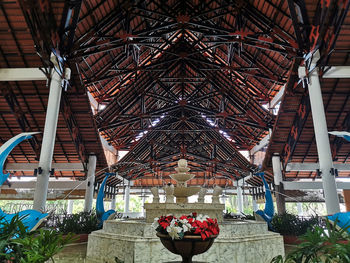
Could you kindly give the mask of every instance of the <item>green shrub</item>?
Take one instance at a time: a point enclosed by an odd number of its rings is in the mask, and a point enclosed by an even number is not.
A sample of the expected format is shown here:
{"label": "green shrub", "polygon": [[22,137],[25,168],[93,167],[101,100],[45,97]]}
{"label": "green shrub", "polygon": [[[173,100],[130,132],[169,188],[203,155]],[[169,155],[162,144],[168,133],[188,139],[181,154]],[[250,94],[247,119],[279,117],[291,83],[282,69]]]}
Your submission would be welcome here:
{"label": "green shrub", "polygon": [[274,258],[270,263],[342,263],[350,263],[350,236],[347,229],[336,229],[336,223],[332,224],[328,221],[326,221],[326,227],[316,226],[312,229],[308,229],[306,233],[300,237],[302,243],[298,245],[296,249],[290,253],[284,258],[280,255]]}
{"label": "green shrub", "polygon": [[62,216],[52,216],[57,218],[54,218],[54,222],[51,227],[55,227],[58,231],[65,234],[70,233],[80,234],[85,233],[91,233],[91,232],[99,229],[100,227],[99,226],[97,217],[95,212],[80,212],[82,213],[72,214],[66,214]]}
{"label": "green shrub", "polygon": [[295,215],[287,213],[285,213],[281,215],[274,215],[274,216],[271,223],[272,226],[274,231],[279,233],[283,235],[290,235],[299,236],[304,234],[308,231],[307,230],[320,225],[321,220],[318,216],[314,216],[310,218],[301,218]]}
{"label": "green shrub", "polygon": [[256,220],[255,216],[254,215],[246,214],[244,217],[244,219],[249,220]]}
{"label": "green shrub", "polygon": [[50,259],[61,250],[62,250],[64,246],[72,241],[72,234],[70,234],[65,237],[61,234],[53,230],[48,230],[42,229],[28,233],[20,218],[16,215],[9,223],[1,219],[0,226],[0,262],[23,263],[43,263]]}

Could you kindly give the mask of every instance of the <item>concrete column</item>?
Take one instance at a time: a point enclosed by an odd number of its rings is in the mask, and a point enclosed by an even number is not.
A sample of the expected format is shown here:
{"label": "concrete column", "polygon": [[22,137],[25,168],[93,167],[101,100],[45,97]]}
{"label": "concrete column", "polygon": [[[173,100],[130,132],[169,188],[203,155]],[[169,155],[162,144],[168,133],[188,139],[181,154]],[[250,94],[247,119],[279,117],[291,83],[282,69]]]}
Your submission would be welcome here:
{"label": "concrete column", "polygon": [[242,188],[241,186],[237,186],[237,205],[238,211],[239,213],[243,213],[243,197]]}
{"label": "concrete column", "polygon": [[124,212],[126,213],[130,212],[129,208],[130,198],[130,186],[126,186],[125,188],[124,199]]}
{"label": "concrete column", "polygon": [[252,201],[253,210],[255,213],[258,209],[258,206],[256,201],[254,198]]}
{"label": "concrete column", "polygon": [[145,212],[144,205],[146,200],[146,196],[145,193],[141,192],[141,196],[142,206],[142,216],[144,216],[145,218],[146,214]]}
{"label": "concrete column", "polygon": [[[48,186],[52,161],[56,134],[58,117],[59,113],[61,96],[62,90],[62,78],[53,68],[51,75],[50,88],[44,129],[43,138],[38,168],[37,180],[34,195],[33,209],[38,210],[44,211],[46,203],[47,197]],[[70,70],[66,69],[67,75],[68,80],[69,78]],[[56,59],[51,60],[55,63]]]}
{"label": "concrete column", "polygon": [[350,212],[350,190],[348,190],[344,189],[343,192],[344,200],[347,213],[348,212]]}
{"label": "concrete column", "polygon": [[280,158],[279,154],[274,154],[272,158],[272,164],[274,176],[275,192],[277,209],[277,213],[280,215],[286,212],[285,198],[283,184],[281,183],[283,179]]}
{"label": "concrete column", "polygon": [[74,200],[68,200],[67,210],[67,214],[72,214],[73,212]]}
{"label": "concrete column", "polygon": [[92,208],[93,199],[94,191],[95,172],[96,168],[96,163],[97,159],[95,155],[91,155],[90,154],[88,163],[87,168],[86,188],[85,195],[84,212],[90,212]]}
{"label": "concrete column", "polygon": [[116,208],[116,196],[114,196],[111,200],[110,208],[111,210],[115,210]]}
{"label": "concrete column", "polygon": [[318,154],[320,167],[320,171],[322,172],[322,180],[327,211],[328,214],[333,214],[340,212],[340,208],[336,185],[335,176],[331,174],[331,169],[333,168],[333,164],[328,132],[326,119],[320,83],[319,78],[318,67],[317,69],[316,64],[319,58],[319,52],[317,51],[314,55],[313,60],[311,63],[311,68],[316,67],[309,76],[309,84],[308,84],[312,115],[315,135]]}
{"label": "concrete column", "polygon": [[302,203],[298,202],[297,205],[298,216],[303,216],[303,210]]}

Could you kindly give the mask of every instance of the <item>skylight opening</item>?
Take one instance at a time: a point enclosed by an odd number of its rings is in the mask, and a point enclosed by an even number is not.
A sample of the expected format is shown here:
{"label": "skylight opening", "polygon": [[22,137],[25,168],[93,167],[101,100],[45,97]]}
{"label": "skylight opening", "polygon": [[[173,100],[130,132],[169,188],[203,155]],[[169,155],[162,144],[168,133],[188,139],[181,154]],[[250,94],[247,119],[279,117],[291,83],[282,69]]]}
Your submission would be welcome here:
{"label": "skylight opening", "polygon": [[267,104],[263,104],[262,107],[267,110],[274,115],[277,115],[278,114],[281,102],[278,102],[275,106],[274,108],[270,108],[268,102]]}
{"label": "skylight opening", "polygon": [[[150,128],[155,127],[160,121],[162,119],[165,117],[165,114],[163,114],[158,118],[157,118],[151,122],[151,124],[147,127]],[[141,132],[135,137],[135,139],[131,142],[136,142],[140,140],[142,137],[148,133],[148,130],[146,130]]]}
{"label": "skylight opening", "polygon": [[246,158],[246,159],[250,161],[250,158],[249,151],[245,150],[242,150],[238,152]]}
{"label": "skylight opening", "polygon": [[118,161],[119,161],[130,151],[127,151],[119,150],[118,153]]}
{"label": "skylight opening", "polygon": [[[206,120],[206,121],[210,126],[214,127],[218,127],[217,123],[211,119],[206,117],[206,115],[202,114],[201,113],[201,117]],[[228,133],[222,130],[219,130],[219,133],[223,135],[227,140],[231,142],[235,142],[235,140],[230,137]]]}
{"label": "skylight opening", "polygon": [[278,105],[277,103],[273,109],[272,108],[272,112],[275,116],[276,115],[278,114],[281,102],[278,102]]}

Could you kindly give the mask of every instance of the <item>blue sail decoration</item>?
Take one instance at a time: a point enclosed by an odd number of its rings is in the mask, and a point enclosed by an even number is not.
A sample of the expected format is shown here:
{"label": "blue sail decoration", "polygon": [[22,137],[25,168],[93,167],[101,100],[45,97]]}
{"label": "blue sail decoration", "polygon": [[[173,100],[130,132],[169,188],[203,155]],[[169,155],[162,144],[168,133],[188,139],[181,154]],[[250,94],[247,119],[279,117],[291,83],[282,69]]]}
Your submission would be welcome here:
{"label": "blue sail decoration", "polygon": [[333,131],[331,132],[328,133],[336,136],[341,137],[342,137],[348,141],[350,142],[350,132],[344,131]]}
{"label": "blue sail decoration", "polygon": [[[5,214],[0,208],[0,217],[2,221],[10,222],[14,216],[18,215],[21,220],[26,228],[28,232],[35,230],[42,222],[49,215],[46,213],[42,213],[36,210],[25,210],[18,213],[12,214]],[[32,138],[32,135],[39,133],[37,132],[30,132],[26,133],[22,133],[15,136],[3,144],[0,148],[0,186],[8,179],[9,173],[5,174],[3,173],[5,161],[10,153],[18,144],[24,140]]]}
{"label": "blue sail decoration", "polygon": [[34,231],[49,215],[48,213],[42,213],[39,211],[30,209],[18,212],[19,213],[8,214],[4,213],[0,208],[0,217],[2,221],[11,222],[12,218],[18,215],[23,224],[28,232]]}
{"label": "blue sail decoration", "polygon": [[[340,212],[335,214],[327,216],[325,217],[327,218],[331,221],[336,222],[337,226],[338,226],[344,229],[346,228],[346,229],[350,234],[350,212]],[[350,132],[346,131],[333,131],[328,133],[336,136],[341,137],[350,142]]]}
{"label": "blue sail decoration", "polygon": [[99,222],[100,227],[102,227],[104,221],[110,219],[112,219],[115,215],[115,210],[112,210],[112,209],[105,212],[103,198],[104,200],[104,190],[106,182],[110,175],[116,175],[113,173],[105,173],[106,176],[105,177],[101,185],[97,196],[96,203],[96,212]]}
{"label": "blue sail decoration", "polygon": [[4,166],[6,160],[11,151],[15,148],[14,147],[24,140],[32,138],[32,134],[36,134],[39,132],[31,132],[27,133],[22,133],[18,135],[15,136],[4,143],[0,148],[0,186],[8,179],[9,175],[9,173],[5,174],[3,174]]}
{"label": "blue sail decoration", "polygon": [[266,221],[270,229],[272,229],[272,227],[271,223],[274,213],[274,208],[272,196],[271,191],[264,177],[264,172],[260,172],[260,173],[255,174],[261,177],[265,187],[265,207],[264,211],[260,210],[258,210],[254,213],[260,217],[265,221]]}
{"label": "blue sail decoration", "polygon": [[332,215],[326,216],[330,221],[335,222],[337,223],[335,224],[341,228],[346,229],[350,234],[350,212],[340,212]]}

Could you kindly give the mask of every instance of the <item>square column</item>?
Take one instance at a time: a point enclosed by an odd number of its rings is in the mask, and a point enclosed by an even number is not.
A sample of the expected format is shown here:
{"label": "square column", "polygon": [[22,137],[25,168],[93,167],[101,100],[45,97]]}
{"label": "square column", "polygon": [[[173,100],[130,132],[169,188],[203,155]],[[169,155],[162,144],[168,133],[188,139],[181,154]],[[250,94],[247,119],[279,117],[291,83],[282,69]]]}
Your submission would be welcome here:
{"label": "square column", "polygon": [[129,186],[125,186],[124,201],[125,202],[124,207],[124,211],[125,213],[129,213],[130,212],[129,210],[130,194],[130,186],[128,185]]}
{"label": "square column", "polygon": [[243,212],[243,193],[242,188],[241,186],[237,186],[237,205],[238,211],[241,215]]}
{"label": "square column", "polygon": [[115,210],[116,208],[116,197],[115,194],[111,200],[110,207],[111,210]]}
{"label": "square column", "polygon": [[256,200],[255,201],[254,196],[252,200],[253,212],[256,212],[258,210],[258,206]]}
{"label": "square column", "polygon": [[277,213],[280,215],[286,212],[285,198],[283,185],[282,183],[283,179],[281,166],[280,157],[276,152],[272,158],[272,163],[274,178],[275,189],[277,209]]}
{"label": "square column", "polygon": [[298,202],[297,205],[298,216],[303,216],[303,210],[302,203]]}
{"label": "square column", "polygon": [[74,200],[68,200],[67,213],[68,214],[72,214],[73,212]]}
{"label": "square column", "polygon": [[[322,181],[326,205],[328,215],[340,212],[340,208],[336,185],[335,176],[332,172],[334,170],[329,138],[327,125],[319,77],[319,71],[317,66],[317,62],[320,58],[319,51],[316,51],[313,55],[310,68],[312,71],[309,75],[309,81],[308,85],[311,108],[315,135],[320,168],[322,175]],[[299,77],[302,78],[306,76],[306,69],[303,67],[299,67]]]}
{"label": "square column", "polygon": [[[38,210],[45,211],[45,207],[46,203],[49,179],[51,171],[51,165],[52,161],[55,142],[57,126],[58,117],[60,108],[60,104],[62,89],[62,83],[63,79],[59,73],[55,69],[52,69],[50,84],[50,89],[47,108],[43,138],[39,162],[39,166],[35,191],[34,194],[34,198],[33,209]],[[50,60],[58,67],[56,59],[53,55]],[[69,80],[70,77],[70,69],[66,69],[66,75]]]}
{"label": "square column", "polygon": [[86,184],[85,199],[84,208],[84,212],[90,212],[92,208],[93,197],[94,193],[94,185],[95,177],[96,163],[97,159],[95,155],[90,155],[89,157],[89,161],[87,167],[88,171],[87,172]]}

